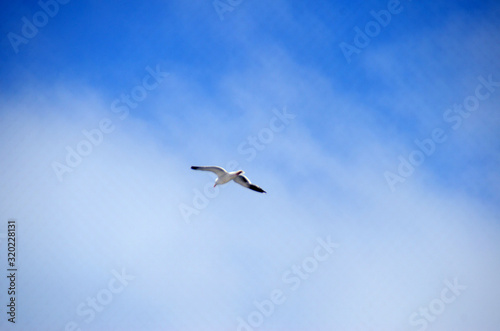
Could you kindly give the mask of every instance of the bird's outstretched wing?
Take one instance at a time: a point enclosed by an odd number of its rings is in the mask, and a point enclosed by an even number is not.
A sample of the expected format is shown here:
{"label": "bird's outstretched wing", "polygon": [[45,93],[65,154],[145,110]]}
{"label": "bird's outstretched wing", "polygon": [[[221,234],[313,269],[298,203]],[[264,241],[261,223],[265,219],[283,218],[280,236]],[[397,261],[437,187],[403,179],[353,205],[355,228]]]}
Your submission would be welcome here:
{"label": "bird's outstretched wing", "polygon": [[227,173],[227,171],[221,167],[215,166],[191,166],[191,169],[196,170],[209,171],[214,173],[219,177]]}
{"label": "bird's outstretched wing", "polygon": [[251,183],[249,179],[245,176],[244,175],[240,175],[235,178],[234,179],[235,182],[243,186],[258,192],[263,193],[267,193],[263,189],[256,185]]}

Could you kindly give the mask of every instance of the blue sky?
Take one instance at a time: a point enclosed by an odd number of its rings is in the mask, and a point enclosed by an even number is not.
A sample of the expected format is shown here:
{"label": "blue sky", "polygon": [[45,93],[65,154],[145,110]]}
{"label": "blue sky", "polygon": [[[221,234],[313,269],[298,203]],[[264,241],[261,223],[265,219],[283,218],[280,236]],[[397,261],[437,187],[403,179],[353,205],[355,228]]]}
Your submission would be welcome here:
{"label": "blue sky", "polygon": [[[222,1],[154,1],[128,4],[91,1],[50,2],[10,2],[1,10],[0,75],[0,143],[3,154],[0,175],[0,256],[3,273],[7,273],[7,220],[16,218],[17,258],[16,326],[6,319],[8,279],[0,276],[1,330],[494,330],[498,328],[500,253],[500,158],[498,106],[500,102],[500,5],[495,1],[327,1],[308,3],[284,0],[272,2]],[[215,165],[244,170],[250,179],[269,193],[261,195],[230,182],[214,191],[212,174],[190,170],[191,165]],[[358,49],[347,55],[341,45]]]}

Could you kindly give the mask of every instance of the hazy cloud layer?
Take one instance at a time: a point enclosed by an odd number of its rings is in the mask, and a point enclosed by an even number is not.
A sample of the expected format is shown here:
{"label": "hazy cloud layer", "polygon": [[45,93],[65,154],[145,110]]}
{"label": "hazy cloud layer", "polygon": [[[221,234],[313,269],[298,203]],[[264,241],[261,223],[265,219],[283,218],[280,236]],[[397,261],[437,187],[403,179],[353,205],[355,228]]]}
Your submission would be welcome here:
{"label": "hazy cloud layer", "polygon": [[[81,42],[123,45],[123,36],[130,36],[130,59],[119,51],[114,65],[108,50],[101,50],[102,60],[68,59],[83,46],[66,46],[67,32],[55,32],[71,16],[76,22],[92,16],[87,5],[68,3],[28,44],[19,46],[19,54],[7,56],[3,86],[11,85],[0,93],[0,145],[4,156],[0,174],[2,223],[0,234],[0,257],[6,262],[5,236],[7,218],[17,218],[19,263],[17,329],[62,330],[76,326],[84,330],[424,330],[493,330],[498,326],[500,254],[498,148],[500,73],[498,62],[498,6],[492,2],[471,11],[467,8],[447,8],[401,1],[405,9],[348,64],[337,44],[352,41],[355,26],[362,27],[372,19],[368,12],[387,8],[387,2],[370,2],[358,10],[347,4],[334,8],[284,2],[267,6],[243,1],[221,20],[210,2],[179,3],[136,8],[123,7],[113,17],[102,7],[92,31],[109,18],[120,38],[83,36]],[[251,180],[269,192],[264,196],[230,182],[214,191],[212,174],[190,171],[190,165],[213,165],[243,168]],[[456,127],[442,114],[475,93],[478,85],[490,94]],[[429,139],[437,127],[448,137],[426,154],[415,142]],[[63,59],[60,70],[42,54],[32,55],[46,45],[54,45],[54,58]],[[171,26],[164,22],[160,31],[145,28],[149,16],[155,23],[163,10]],[[121,20],[133,9],[137,11],[126,30]],[[407,176],[401,174],[401,157],[412,166]],[[20,20],[9,19],[5,29],[19,29]],[[401,177],[391,188],[385,172]],[[411,164],[414,150],[424,159],[417,165]],[[161,41],[174,53],[156,52]],[[4,276],[0,282],[2,292],[9,286]],[[29,16],[17,6],[9,11]],[[11,329],[4,315],[0,327]],[[427,19],[421,28],[416,23],[417,18]],[[12,52],[4,41],[2,53]],[[484,88],[484,79],[494,82]]]}

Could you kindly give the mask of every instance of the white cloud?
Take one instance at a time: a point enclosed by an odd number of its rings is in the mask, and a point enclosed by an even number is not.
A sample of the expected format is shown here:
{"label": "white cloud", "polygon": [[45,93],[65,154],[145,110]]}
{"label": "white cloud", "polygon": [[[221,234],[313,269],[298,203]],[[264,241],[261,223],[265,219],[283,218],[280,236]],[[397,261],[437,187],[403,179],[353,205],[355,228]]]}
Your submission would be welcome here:
{"label": "white cloud", "polygon": [[[191,200],[193,188],[201,189],[212,178],[190,171],[193,160],[212,162],[238,157],[232,132],[213,133],[214,126],[243,121],[220,119],[205,125],[198,119],[192,124],[173,117],[167,118],[186,143],[171,144],[158,127],[152,127],[133,116],[120,123],[96,93],[61,93],[62,98],[48,98],[42,102],[26,102],[22,94],[14,101],[4,105],[1,142],[10,157],[1,174],[3,194],[1,207],[4,215],[18,218],[22,270],[25,281],[21,281],[23,307],[34,319],[20,319],[20,325],[32,327],[30,320],[41,324],[38,328],[63,328],[66,322],[74,321],[90,329],[122,328],[171,329],[236,329],[236,318],[252,313],[254,300],[265,300],[274,288],[282,288],[288,299],[263,323],[262,330],[277,327],[287,328],[414,329],[407,320],[410,314],[437,296],[446,278],[458,277],[469,289],[435,322],[447,329],[490,328],[495,314],[484,314],[483,306],[498,307],[495,276],[498,272],[498,226],[494,222],[496,211],[462,194],[456,194],[436,185],[428,185],[416,178],[392,195],[380,174],[392,160],[384,140],[372,134],[370,143],[354,145],[356,157],[344,158],[317,141],[300,116],[260,154],[244,167],[250,177],[270,193],[261,196],[232,183],[221,187],[219,195],[189,224],[184,223],[177,206]],[[50,167],[52,160],[65,158],[65,146],[77,144],[84,137],[80,130],[94,128],[102,117],[112,118],[117,127],[60,183]],[[284,272],[310,255],[317,237],[326,235],[340,243],[339,249],[312,274],[296,292],[280,280]],[[137,278],[88,324],[75,312],[78,305],[105,288],[114,270],[125,268]],[[271,109],[261,109],[241,137],[260,129],[268,120]],[[59,310],[61,314],[47,318],[47,310]],[[204,142],[205,150],[193,148],[195,142]],[[207,136],[216,141],[218,145],[207,143]],[[48,88],[37,95],[51,95]],[[64,115],[71,104],[71,116]],[[311,178],[309,169],[319,172]]]}

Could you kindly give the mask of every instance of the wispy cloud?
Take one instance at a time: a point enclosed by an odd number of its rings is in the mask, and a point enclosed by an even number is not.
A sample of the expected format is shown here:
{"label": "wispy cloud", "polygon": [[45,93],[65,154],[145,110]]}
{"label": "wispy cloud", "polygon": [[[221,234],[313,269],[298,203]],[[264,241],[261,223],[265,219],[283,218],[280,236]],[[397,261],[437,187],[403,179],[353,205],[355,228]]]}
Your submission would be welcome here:
{"label": "wispy cloud", "polygon": [[[178,2],[146,15],[146,8],[122,7],[108,23],[109,11],[98,11],[95,23],[119,24],[112,34],[118,40],[94,40],[112,54],[95,47],[96,53],[76,55],[68,67],[40,66],[47,54],[37,52],[48,38],[56,41],[59,16],[14,59],[7,60],[23,68],[23,56],[32,57],[11,83],[12,87],[0,93],[0,145],[7,161],[0,166],[1,214],[18,219],[21,276],[19,301],[26,316],[19,316],[18,328],[63,329],[71,321],[88,326],[75,309],[95,298],[99,307],[88,329],[236,330],[239,317],[255,329],[339,329],[416,330],[408,318],[416,313],[433,327],[457,330],[496,328],[499,291],[495,285],[500,271],[498,207],[498,122],[495,118],[498,101],[495,91],[455,130],[447,131],[448,137],[395,193],[391,192],[382,173],[397,166],[397,157],[415,150],[414,140],[425,141],[442,122],[445,111],[474,93],[480,77],[498,79],[496,21],[481,8],[472,15],[454,7],[442,9],[414,2],[347,66],[337,44],[349,36],[339,32],[368,21],[375,3],[345,8],[343,16],[326,4],[300,5],[283,1],[269,6],[244,1],[227,20],[219,21],[211,2]],[[220,186],[218,195],[187,225],[178,206],[193,200],[193,189],[202,190],[214,177],[193,174],[190,165],[224,165],[233,159],[269,192],[264,196],[231,184]],[[54,173],[52,162],[64,159],[67,145],[77,150],[81,141],[95,141],[92,151],[62,183]],[[146,63],[155,63],[170,75],[153,90],[145,88]],[[455,279],[468,288],[452,303],[441,308],[442,292]],[[342,245],[322,263],[317,239],[328,237]],[[113,294],[115,270],[134,277],[122,292]],[[294,117],[281,132],[273,119],[284,106]],[[116,129],[100,136],[95,130],[103,118],[109,118]],[[83,7],[67,14],[77,21],[90,17]],[[62,42],[55,59],[73,55]],[[435,318],[434,322],[420,314],[420,307],[427,307]],[[264,314],[262,302],[275,304],[273,313]],[[339,19],[338,30],[327,21],[329,13]],[[127,111],[114,112],[111,105],[117,100]],[[104,57],[97,68],[92,62],[98,56]],[[131,35],[127,42],[115,36]],[[415,23],[428,15],[425,25]],[[238,152],[253,147],[256,152]],[[200,26],[209,32],[204,38]],[[119,18],[128,17],[127,26]]]}

